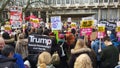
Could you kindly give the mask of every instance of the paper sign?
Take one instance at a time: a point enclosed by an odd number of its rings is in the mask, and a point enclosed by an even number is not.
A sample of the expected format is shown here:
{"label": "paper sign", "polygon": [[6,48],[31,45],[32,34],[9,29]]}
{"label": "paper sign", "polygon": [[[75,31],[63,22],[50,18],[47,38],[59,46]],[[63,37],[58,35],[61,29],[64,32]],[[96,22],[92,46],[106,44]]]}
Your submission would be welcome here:
{"label": "paper sign", "polygon": [[83,20],[80,25],[81,28],[92,28],[94,23],[93,20]]}
{"label": "paper sign", "polygon": [[71,28],[76,28],[76,23],[71,23]]}
{"label": "paper sign", "polygon": [[80,35],[82,36],[87,35],[91,35],[92,31],[92,28],[81,28],[80,31]]}
{"label": "paper sign", "polygon": [[52,30],[61,30],[62,28],[61,20],[61,16],[55,16],[51,17],[51,24]]}

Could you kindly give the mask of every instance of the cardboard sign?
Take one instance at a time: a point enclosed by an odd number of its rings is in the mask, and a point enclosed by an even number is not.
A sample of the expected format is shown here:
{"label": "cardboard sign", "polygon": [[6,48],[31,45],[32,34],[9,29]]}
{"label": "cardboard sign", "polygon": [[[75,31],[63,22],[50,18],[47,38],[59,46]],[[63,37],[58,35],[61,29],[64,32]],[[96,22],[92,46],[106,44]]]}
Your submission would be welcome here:
{"label": "cardboard sign", "polygon": [[120,32],[120,26],[118,26],[117,25],[116,32]]}
{"label": "cardboard sign", "polygon": [[51,17],[51,26],[52,30],[61,30],[62,28],[61,20],[61,16],[55,16]]}
{"label": "cardboard sign", "polygon": [[76,28],[76,23],[71,23],[71,28]]}
{"label": "cardboard sign", "polygon": [[[14,11],[13,10],[10,10],[10,23],[11,23],[11,25],[14,30],[15,28],[20,28],[21,27],[21,23],[22,23],[22,11],[21,12],[22,8],[21,7],[17,7],[18,9],[14,9]],[[20,10],[19,10],[20,9]]]}
{"label": "cardboard sign", "polygon": [[98,32],[105,32],[105,27],[101,26],[102,27],[98,27]]}
{"label": "cardboard sign", "polygon": [[80,25],[81,28],[92,28],[94,23],[93,20],[83,20]]}
{"label": "cardboard sign", "polygon": [[80,35],[82,36],[87,35],[91,35],[92,31],[92,28],[81,28],[80,31]]}
{"label": "cardboard sign", "polygon": [[32,26],[36,28],[40,26],[39,21],[39,19],[37,18],[30,18],[30,22],[32,25]]}
{"label": "cardboard sign", "polygon": [[50,53],[51,50],[52,42],[51,38],[47,36],[37,35],[29,35],[28,42],[28,50],[30,54],[36,54],[40,53],[44,51],[49,51]]}

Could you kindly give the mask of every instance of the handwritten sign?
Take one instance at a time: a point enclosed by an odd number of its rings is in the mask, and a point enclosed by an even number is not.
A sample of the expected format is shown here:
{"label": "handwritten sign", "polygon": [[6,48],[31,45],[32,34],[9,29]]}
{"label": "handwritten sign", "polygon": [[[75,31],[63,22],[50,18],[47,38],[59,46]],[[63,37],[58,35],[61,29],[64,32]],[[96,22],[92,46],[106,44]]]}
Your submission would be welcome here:
{"label": "handwritten sign", "polygon": [[61,16],[54,16],[52,17],[51,18],[51,24],[52,30],[61,30],[62,29]]}

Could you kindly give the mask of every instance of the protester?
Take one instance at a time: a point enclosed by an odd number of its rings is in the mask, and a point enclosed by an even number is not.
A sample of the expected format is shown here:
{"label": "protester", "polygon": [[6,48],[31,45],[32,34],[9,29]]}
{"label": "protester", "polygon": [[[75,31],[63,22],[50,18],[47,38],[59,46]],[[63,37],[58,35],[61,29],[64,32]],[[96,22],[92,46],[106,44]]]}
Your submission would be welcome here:
{"label": "protester", "polygon": [[13,38],[11,38],[9,33],[8,32],[4,32],[2,35],[3,39],[4,37],[5,43],[6,44],[13,46],[15,49],[15,41],[14,43],[15,39]]}
{"label": "protester", "polygon": [[[105,45],[101,39],[101,44],[100,41],[99,39],[95,39],[93,43],[91,45],[92,50],[93,49],[96,54],[97,58],[97,67],[100,67],[101,60],[100,57],[100,53],[106,46]],[[100,49],[101,51],[99,51]],[[101,45],[101,48],[100,46]]]}
{"label": "protester", "polygon": [[[74,48],[74,49],[71,50],[71,56],[69,62],[69,68],[74,68],[74,64],[76,59],[79,55],[85,54],[89,56],[92,62],[91,62],[92,64],[93,62],[92,67],[96,65],[93,65],[95,64],[94,60],[96,59],[92,57],[95,57],[95,54],[94,56],[90,48],[86,48],[88,47],[84,44],[84,40],[80,39],[78,39]],[[84,59],[83,57],[81,60]],[[86,61],[85,60],[85,62],[86,62]]]}
{"label": "protester", "polygon": [[20,67],[16,64],[16,60],[17,59],[13,58],[14,52],[14,47],[6,45],[2,48],[0,58],[0,68],[18,68]]}
{"label": "protester", "polygon": [[[14,53],[13,57],[16,59],[16,64],[18,64],[19,68],[24,68],[23,60],[21,56],[21,55]],[[0,54],[1,56],[1,51],[5,45],[5,42],[3,38],[1,36],[0,38]]]}
{"label": "protester", "polygon": [[20,35],[19,33],[18,40],[16,43],[16,45],[15,52],[21,54],[22,58],[25,60],[28,56],[28,41],[24,38],[24,34],[22,32]]}
{"label": "protester", "polygon": [[39,55],[38,59],[37,68],[55,68],[51,63],[52,58],[50,53],[48,52],[43,52]]}
{"label": "protester", "polygon": [[100,56],[101,60],[101,68],[114,68],[117,64],[119,60],[119,52],[117,48],[113,45],[109,37],[107,36],[105,37],[104,38],[104,42],[106,46],[106,48],[104,48],[101,52]]}

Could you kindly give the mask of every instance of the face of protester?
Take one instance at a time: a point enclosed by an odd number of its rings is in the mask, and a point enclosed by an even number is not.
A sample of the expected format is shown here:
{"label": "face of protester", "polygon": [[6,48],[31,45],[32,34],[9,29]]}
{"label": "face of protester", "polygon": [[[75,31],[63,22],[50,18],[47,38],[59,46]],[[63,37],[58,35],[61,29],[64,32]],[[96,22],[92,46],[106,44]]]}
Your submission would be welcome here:
{"label": "face of protester", "polygon": [[1,36],[0,38],[0,50],[2,50],[3,46],[4,48],[5,42],[4,40]]}

